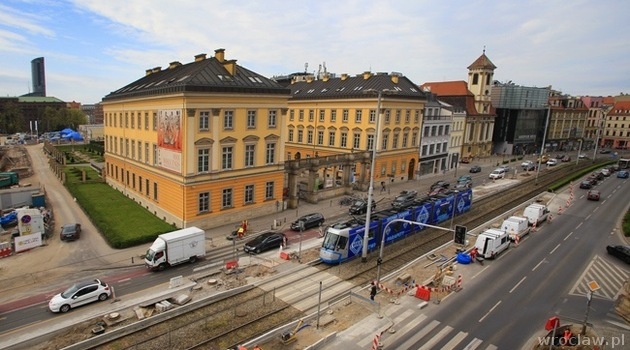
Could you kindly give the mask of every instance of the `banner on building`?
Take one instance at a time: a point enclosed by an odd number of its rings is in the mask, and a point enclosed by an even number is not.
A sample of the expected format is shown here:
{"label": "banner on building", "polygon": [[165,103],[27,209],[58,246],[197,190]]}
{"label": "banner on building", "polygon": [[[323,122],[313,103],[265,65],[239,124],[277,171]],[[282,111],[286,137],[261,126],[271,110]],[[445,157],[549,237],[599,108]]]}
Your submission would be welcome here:
{"label": "banner on building", "polygon": [[182,172],[181,156],[182,146],[182,133],[181,129],[182,123],[182,110],[158,110],[158,166],[180,173]]}

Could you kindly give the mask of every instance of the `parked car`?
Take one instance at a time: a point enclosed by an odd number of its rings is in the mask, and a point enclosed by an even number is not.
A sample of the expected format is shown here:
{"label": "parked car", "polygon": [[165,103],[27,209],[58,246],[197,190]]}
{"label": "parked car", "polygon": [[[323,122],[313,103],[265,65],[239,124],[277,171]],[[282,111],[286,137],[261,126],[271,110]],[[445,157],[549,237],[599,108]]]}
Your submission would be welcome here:
{"label": "parked car", "polygon": [[599,181],[600,181],[604,179],[604,175],[600,172],[594,172],[590,175],[594,177],[598,180]]}
{"label": "parked car", "polygon": [[431,185],[430,190],[434,190],[434,189],[439,187],[442,188],[448,188],[450,185],[450,183],[441,180],[436,182]]}
{"label": "parked car", "polygon": [[521,163],[521,168],[522,166],[523,170],[528,171],[535,170],[536,166],[536,164],[532,161],[523,161],[525,162]]}
{"label": "parked car", "polygon": [[620,178],[625,179],[629,178],[629,171],[625,170],[619,170],[617,173],[617,178]]}
{"label": "parked car", "polygon": [[579,186],[580,189],[591,189],[593,186],[591,182],[586,180],[585,180],[581,182]]}
{"label": "parked car", "polygon": [[[350,207],[349,209],[349,213],[352,214],[366,214],[367,212],[367,203],[368,203],[367,199],[359,199],[355,201],[354,201]],[[375,200],[372,200],[371,210],[374,211],[377,205]]]}
{"label": "parked car", "polygon": [[596,176],[590,175],[592,176],[587,177],[585,181],[586,181],[590,182],[592,186],[596,186],[598,184],[598,180]]}
{"label": "parked car", "polygon": [[473,186],[472,185],[473,181],[471,176],[469,175],[463,175],[458,178],[457,183],[458,187],[460,185],[464,185],[469,188]]}
{"label": "parked car", "polygon": [[278,248],[286,241],[286,237],[283,233],[279,232],[266,232],[262,234],[245,243],[243,249],[245,253],[252,254],[258,254],[265,251],[272,249]]}
{"label": "parked car", "polygon": [[569,162],[571,161],[571,157],[567,155],[565,156],[561,158],[560,158],[562,162]]}
{"label": "parked car", "polygon": [[466,157],[462,157],[464,158],[461,158],[460,162],[463,163],[467,164],[468,163],[470,162],[470,158]]}
{"label": "parked car", "polygon": [[511,167],[509,165],[505,164],[498,167],[504,169],[506,173],[510,171],[511,169]]}
{"label": "parked car", "polygon": [[588,157],[584,154],[578,154],[578,159],[587,159]]}
{"label": "parked car", "polygon": [[608,245],[606,249],[607,249],[608,254],[609,254],[629,264],[630,264],[630,246],[616,245],[617,246]]}
{"label": "parked car", "polygon": [[494,180],[504,178],[506,172],[505,169],[501,168],[497,168],[490,173],[489,178]]}
{"label": "parked car", "polygon": [[549,160],[549,156],[547,155],[543,155],[543,156],[538,158],[536,161],[537,163],[541,162],[539,163],[545,163]]}
{"label": "parked car", "polygon": [[603,154],[610,154],[611,152],[611,150],[607,149],[604,149],[600,150],[600,153]]}
{"label": "parked car", "polygon": [[448,189],[441,187],[437,187],[435,188],[429,192],[428,196],[431,197],[436,196],[439,194],[448,192]]}
{"label": "parked car", "polygon": [[481,167],[477,165],[473,166],[472,166],[469,171],[471,173],[477,173],[481,172]]}
{"label": "parked car", "polygon": [[303,222],[303,229],[305,230],[316,227],[320,226],[325,220],[324,216],[319,213],[311,213],[303,216],[299,218],[290,225],[290,228],[294,231],[300,231],[301,227],[299,222]]}
{"label": "parked car", "polygon": [[417,195],[417,191],[413,190],[406,190],[404,191],[403,191],[397,196],[395,198],[391,203],[392,207],[397,208],[401,208],[410,205],[415,199]]}
{"label": "parked car", "polygon": [[93,302],[106,300],[111,294],[110,287],[104,282],[98,279],[91,280],[80,282],[73,285],[62,293],[53,296],[48,305],[50,311],[57,313],[58,312],[65,313],[69,311],[70,309]]}
{"label": "parked car", "polygon": [[609,177],[611,174],[610,170],[606,168],[602,169],[601,168],[600,173],[605,177]]}
{"label": "parked car", "polygon": [[587,195],[587,199],[590,200],[599,201],[600,199],[600,193],[598,190],[594,190],[592,189],[588,191]]}
{"label": "parked car", "polygon": [[66,224],[61,227],[60,238],[62,241],[67,240],[76,240],[80,238],[81,230],[81,224],[77,223],[72,223],[70,224]]}
{"label": "parked car", "polygon": [[558,164],[558,160],[555,158],[551,158],[553,159],[550,159],[545,163],[549,166],[554,166]]}

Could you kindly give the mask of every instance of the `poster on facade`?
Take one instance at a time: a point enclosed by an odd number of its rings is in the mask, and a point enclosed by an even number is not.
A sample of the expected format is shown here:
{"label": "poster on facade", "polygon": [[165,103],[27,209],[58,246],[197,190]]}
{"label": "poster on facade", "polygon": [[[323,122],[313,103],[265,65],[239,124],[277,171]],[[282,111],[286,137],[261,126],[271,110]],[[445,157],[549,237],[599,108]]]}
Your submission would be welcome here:
{"label": "poster on facade", "polygon": [[158,166],[180,173],[181,173],[181,157],[182,145],[181,118],[182,114],[181,110],[158,110]]}

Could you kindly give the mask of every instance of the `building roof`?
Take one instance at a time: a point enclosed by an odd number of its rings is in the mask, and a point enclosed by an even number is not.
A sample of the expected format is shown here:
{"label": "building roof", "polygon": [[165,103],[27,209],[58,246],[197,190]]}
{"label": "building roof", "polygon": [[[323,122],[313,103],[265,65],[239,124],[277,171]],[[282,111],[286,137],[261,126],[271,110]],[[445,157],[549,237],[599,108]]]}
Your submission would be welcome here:
{"label": "building roof", "polygon": [[467,82],[462,80],[458,81],[431,82],[424,83],[420,86],[422,90],[429,89],[431,93],[435,94],[441,97],[444,96],[474,96],[472,92],[468,88]]}
{"label": "building roof", "polygon": [[55,97],[47,96],[20,96],[19,98],[18,96],[18,101],[24,103],[65,103],[65,102]]}
{"label": "building roof", "polygon": [[397,73],[391,73],[393,74],[364,72],[355,76],[351,76],[343,74],[339,77],[330,78],[326,77],[317,80],[313,78],[294,82],[287,88],[291,88],[291,100],[330,99],[337,99],[355,97],[365,97],[367,90],[381,91],[386,90],[393,90],[396,98],[426,100],[428,96],[419,87],[404,76]]}
{"label": "building roof", "polygon": [[474,69],[482,69],[493,70],[497,68],[489,59],[485,54],[485,49],[481,56],[476,59],[471,65],[467,67],[469,70]]}
{"label": "building roof", "polygon": [[289,94],[289,90],[283,87],[274,81],[237,64],[235,60],[223,60],[223,50],[215,50],[219,57],[205,58],[205,54],[195,56],[195,61],[185,64],[177,62],[171,62],[168,68],[163,70],[159,67],[147,70],[146,75],[105,96],[103,101],[142,96],[160,95],[173,93],[190,92],[239,93]]}
{"label": "building roof", "polygon": [[626,115],[630,114],[630,101],[619,101],[614,104],[614,105],[608,114],[608,116],[619,115]]}

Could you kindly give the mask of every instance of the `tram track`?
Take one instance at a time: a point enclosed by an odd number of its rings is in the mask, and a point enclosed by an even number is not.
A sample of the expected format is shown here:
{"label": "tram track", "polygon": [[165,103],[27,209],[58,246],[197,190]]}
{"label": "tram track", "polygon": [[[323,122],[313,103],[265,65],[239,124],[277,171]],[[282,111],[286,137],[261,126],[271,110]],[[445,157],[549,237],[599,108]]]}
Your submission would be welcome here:
{"label": "tram track", "polygon": [[[316,281],[328,280],[321,302],[326,305],[358,286],[365,286],[373,280],[378,251],[368,254],[368,263],[363,263],[359,257],[339,265],[331,266],[315,262],[304,264],[292,270],[257,282],[242,291],[218,301],[206,304],[200,303],[199,308],[185,314],[174,317],[160,324],[141,329],[127,336],[135,339],[118,339],[107,344],[107,347],[144,349],[158,346],[165,347],[164,339],[169,339],[168,349],[222,349],[233,345],[236,339],[251,339],[309,314],[317,303],[315,296],[319,293]],[[500,196],[488,196],[474,201],[470,211],[456,218],[458,223],[470,227],[478,226],[542,192],[558,179],[591,165],[587,164],[580,167],[565,166],[540,174],[536,185],[533,177],[514,187],[505,189]],[[385,248],[384,253],[385,258],[380,267],[382,276],[393,272],[422,255],[452,240],[452,233],[434,229],[427,229],[418,234],[411,235]],[[298,300],[311,301],[298,307]],[[172,339],[182,339],[182,341],[170,343]],[[294,295],[292,297],[276,297],[280,295]],[[179,335],[174,335],[174,329],[179,329]],[[195,327],[188,327],[184,330],[185,325],[198,325]],[[329,280],[332,275],[338,280]]]}

